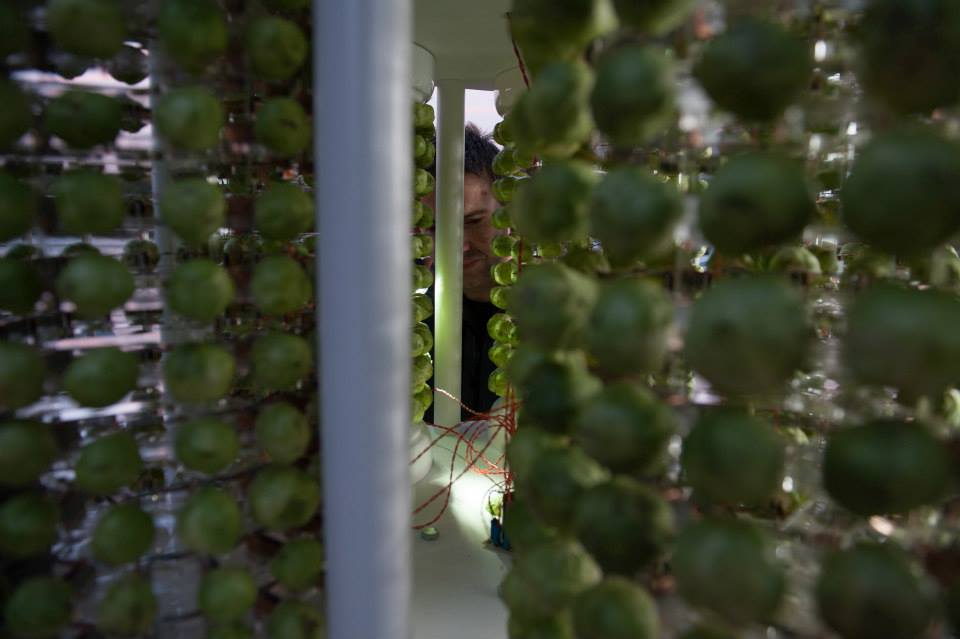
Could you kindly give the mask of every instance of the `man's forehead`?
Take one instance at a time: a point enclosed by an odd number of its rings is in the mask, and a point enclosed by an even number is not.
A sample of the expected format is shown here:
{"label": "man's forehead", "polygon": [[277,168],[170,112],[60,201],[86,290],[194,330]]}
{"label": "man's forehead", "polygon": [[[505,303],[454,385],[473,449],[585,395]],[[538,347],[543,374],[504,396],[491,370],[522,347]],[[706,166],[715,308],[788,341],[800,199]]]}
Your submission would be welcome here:
{"label": "man's forehead", "polygon": [[488,192],[492,190],[492,186],[493,182],[491,178],[470,173],[465,173],[464,178],[464,189],[474,189]]}

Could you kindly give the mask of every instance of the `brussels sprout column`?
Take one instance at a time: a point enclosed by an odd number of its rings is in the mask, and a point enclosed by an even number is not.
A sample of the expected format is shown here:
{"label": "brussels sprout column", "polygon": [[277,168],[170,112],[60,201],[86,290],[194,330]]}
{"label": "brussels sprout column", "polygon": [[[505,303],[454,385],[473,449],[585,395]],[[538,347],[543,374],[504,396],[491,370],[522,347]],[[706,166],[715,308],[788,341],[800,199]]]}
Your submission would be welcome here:
{"label": "brussels sprout column", "polygon": [[[442,80],[438,84],[437,186],[435,308],[435,386],[458,398],[461,394],[462,299],[463,295],[462,270],[463,248],[464,126],[464,83],[453,80]],[[458,403],[444,394],[436,393],[434,399],[434,411],[435,423],[448,427],[460,422],[460,408]]]}
{"label": "brussels sprout column", "polygon": [[409,210],[412,193],[410,114],[411,5],[409,0],[352,0],[348,2],[313,1],[316,183],[319,240],[317,269],[325,539],[327,547],[328,636],[332,639],[407,639],[409,635],[411,498],[408,471],[410,404],[410,289],[412,259],[409,237]]}

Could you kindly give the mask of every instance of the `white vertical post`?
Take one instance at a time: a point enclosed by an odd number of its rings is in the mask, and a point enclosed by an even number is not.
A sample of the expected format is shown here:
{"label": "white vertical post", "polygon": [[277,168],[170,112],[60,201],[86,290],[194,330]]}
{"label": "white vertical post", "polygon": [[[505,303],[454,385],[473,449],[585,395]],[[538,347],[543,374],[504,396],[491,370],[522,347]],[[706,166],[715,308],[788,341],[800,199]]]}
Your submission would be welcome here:
{"label": "white vertical post", "polygon": [[[437,204],[436,224],[435,345],[435,385],[458,399],[461,395],[462,306],[463,294],[462,269],[463,254],[464,122],[464,83],[456,80],[440,80],[438,85]],[[434,422],[449,428],[460,421],[460,408],[457,402],[442,394],[435,393]]]}
{"label": "white vertical post", "polygon": [[410,635],[410,556],[411,496],[408,471],[410,427],[410,304],[412,259],[409,236],[410,209],[413,203],[410,65],[412,32],[411,0],[314,0],[314,102],[316,199],[319,239],[317,248],[318,316],[325,538],[327,550],[327,614],[329,639],[408,639]]}

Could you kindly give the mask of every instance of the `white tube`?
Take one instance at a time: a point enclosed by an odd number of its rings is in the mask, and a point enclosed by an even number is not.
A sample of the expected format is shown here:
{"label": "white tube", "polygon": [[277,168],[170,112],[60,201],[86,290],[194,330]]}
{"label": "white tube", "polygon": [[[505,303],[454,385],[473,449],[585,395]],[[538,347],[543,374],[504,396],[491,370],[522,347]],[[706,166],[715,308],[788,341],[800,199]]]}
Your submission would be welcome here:
{"label": "white tube", "polygon": [[409,237],[410,209],[413,204],[410,65],[412,31],[411,0],[314,0],[314,101],[316,196],[318,232],[317,259],[319,360],[324,496],[324,525],[327,560],[327,614],[329,639],[406,639],[410,638],[411,540],[411,496],[408,472],[410,413],[410,306],[412,257]]}
{"label": "white tube", "polygon": [[[438,119],[436,216],[435,353],[435,386],[457,398],[461,398],[462,314],[463,287],[462,278],[463,244],[465,87],[463,82],[452,80],[440,80],[438,84]],[[445,395],[435,391],[434,423],[449,427],[460,421],[460,405]]]}
{"label": "white tube", "polygon": [[[437,147],[436,284],[434,291],[435,320],[434,375],[436,387],[460,398],[460,369],[463,325],[463,207],[464,83],[457,80],[441,80],[437,85]],[[448,396],[435,392],[433,397],[434,405],[434,422],[443,426],[452,426],[460,421],[460,405]]]}

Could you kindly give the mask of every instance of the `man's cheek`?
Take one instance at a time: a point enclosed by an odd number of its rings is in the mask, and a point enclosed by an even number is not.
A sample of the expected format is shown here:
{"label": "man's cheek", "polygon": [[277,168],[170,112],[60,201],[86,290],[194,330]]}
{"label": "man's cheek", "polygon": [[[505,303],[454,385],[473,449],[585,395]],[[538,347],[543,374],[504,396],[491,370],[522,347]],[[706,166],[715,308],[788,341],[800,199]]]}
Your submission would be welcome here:
{"label": "man's cheek", "polygon": [[486,232],[484,237],[485,245],[487,252],[492,255],[492,246],[494,238],[501,234],[501,233],[493,229],[491,229]]}

